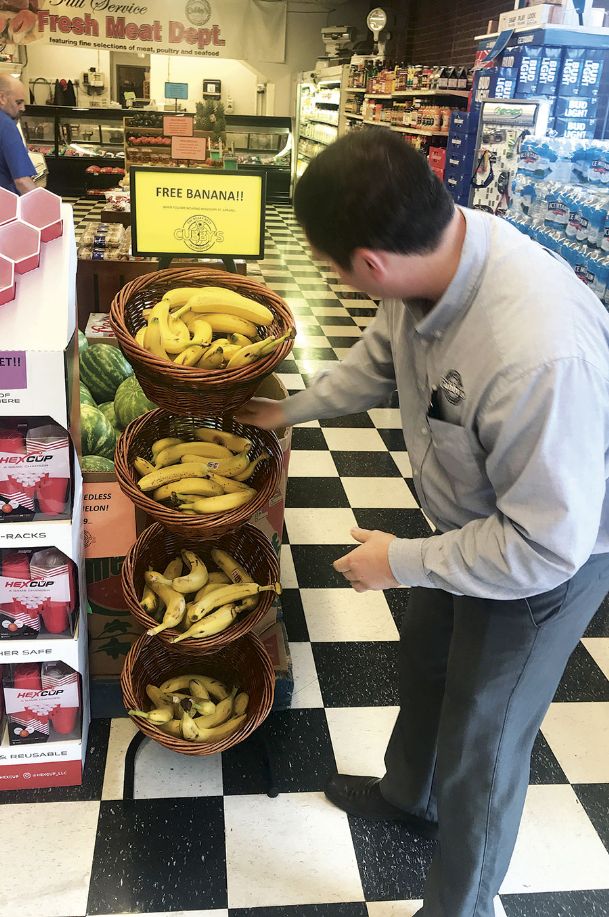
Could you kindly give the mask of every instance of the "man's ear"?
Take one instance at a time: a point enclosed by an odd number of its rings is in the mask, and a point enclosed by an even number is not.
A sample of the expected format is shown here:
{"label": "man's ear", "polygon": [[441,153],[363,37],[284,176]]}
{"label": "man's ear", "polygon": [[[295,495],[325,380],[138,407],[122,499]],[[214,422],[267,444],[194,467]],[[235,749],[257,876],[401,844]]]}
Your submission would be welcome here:
{"label": "man's ear", "polygon": [[354,251],[352,258],[352,264],[354,269],[365,271],[369,276],[379,280],[385,277],[387,268],[384,253],[373,249],[363,248],[359,248]]}

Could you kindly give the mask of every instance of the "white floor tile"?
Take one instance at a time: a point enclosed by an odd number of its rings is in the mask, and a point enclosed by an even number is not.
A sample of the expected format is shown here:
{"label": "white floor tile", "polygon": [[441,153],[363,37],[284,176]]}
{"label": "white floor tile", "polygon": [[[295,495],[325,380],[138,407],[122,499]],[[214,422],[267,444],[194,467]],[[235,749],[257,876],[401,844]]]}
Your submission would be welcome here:
{"label": "white floor tile", "polygon": [[299,285],[292,281],[274,280],[266,285],[270,287],[269,288],[281,295],[285,292],[298,291],[300,290]]}
{"label": "white floor tile", "polygon": [[609,680],[609,638],[583,638],[582,642],[599,667],[604,673]]}
{"label": "white floor tile", "polygon": [[386,447],[384,442],[377,430],[370,428],[324,428],[323,432],[329,449],[335,451],[385,451]]}
{"label": "white floor tile", "polygon": [[352,509],[338,508],[325,509],[316,507],[306,508],[285,508],[285,522],[289,540],[291,544],[348,544],[351,540],[351,529],[357,525]]}
{"label": "white floor tile", "polygon": [[313,289],[311,290],[301,290],[301,294],[305,299],[309,300],[313,299],[318,300],[324,300],[335,301],[338,303],[339,299],[336,293],[329,290]]}
{"label": "white floor tile", "polygon": [[363,593],[356,593],[350,586],[346,588],[316,589],[301,589],[301,596],[310,638],[314,642],[387,641],[399,639],[399,634],[383,593],[379,591],[370,591]]}
{"label": "white floor tile", "polygon": [[362,328],[366,327],[371,324],[374,320],[375,316],[365,316],[355,315],[353,317],[357,324]]}
{"label": "white floor tile", "polygon": [[249,796],[227,796],[224,800],[226,834],[228,901],[229,908],[284,906],[304,904],[364,901],[360,877],[346,814],[332,806],[321,793],[285,793],[272,800],[263,795]]}
{"label": "white floor tile", "polygon": [[320,426],[319,420],[312,420],[303,422],[294,425],[296,427],[311,428],[319,428]]}
{"label": "white floor tile", "polygon": [[309,642],[290,642],[290,651],[292,659],[294,686],[291,705],[292,709],[315,708],[324,707],[311,645]]}
{"label": "white floor tile", "polygon": [[296,449],[291,452],[289,467],[289,477],[334,477],[338,476],[338,472],[331,454],[332,453],[321,450],[302,450]]}
{"label": "white floor tile", "polygon": [[383,776],[385,772],[384,756],[399,708],[395,706],[380,707],[334,708],[328,708],[326,712],[327,720],[338,772],[364,776]]}
{"label": "white floor tile", "polygon": [[405,451],[396,451],[390,453],[400,472],[404,478],[413,478],[412,468],[408,453]]}
{"label": "white floor tile", "polygon": [[3,865],[3,880],[0,886],[0,917],[65,917],[69,915],[84,915],[86,910],[99,811],[99,802],[88,802],[14,804],[4,808],[4,828],[0,834],[0,861]]}
{"label": "white floor tile", "polygon": [[604,888],[609,888],[609,853],[605,848],[571,786],[565,785],[535,785],[529,787],[524,813],[516,846],[508,872],[499,893],[508,894]]}
{"label": "white floor tile", "polygon": [[343,477],[341,480],[350,504],[354,508],[397,508],[416,509],[418,504],[408,486],[402,478]]}
{"label": "white floor tile", "polygon": [[306,387],[303,379],[301,375],[297,373],[277,373],[276,375],[286,388],[289,391],[304,390]]}
{"label": "white floor tile", "polygon": [[573,703],[552,703],[540,728],[568,779],[572,783],[598,783],[609,782],[609,702],[577,702]]}
{"label": "white floor tile", "polygon": [[[135,799],[211,796],[221,795],[223,791],[221,757],[216,755],[202,757],[181,755],[172,752],[153,740],[146,739],[137,753],[135,769]],[[129,718],[112,719],[102,799],[123,799],[124,764],[127,748],[137,728]]]}
{"label": "white floor tile", "polygon": [[317,317],[332,316],[336,317],[337,316],[346,317],[348,314],[345,308],[341,306],[329,306],[327,307],[312,307],[313,314]]}
{"label": "white floor tile", "polygon": [[374,408],[367,411],[373,422],[378,429],[402,429],[402,424],[400,410],[397,408]]}
{"label": "white floor tile", "polygon": [[373,308],[376,309],[376,305],[374,301],[368,298],[362,299],[343,298],[339,296],[339,299],[342,305],[346,308],[362,308],[369,309]]}
{"label": "white floor tile", "polygon": [[283,588],[286,589],[298,588],[298,582],[290,546],[285,544],[281,546],[280,559],[280,581]]}
{"label": "white floor tile", "polygon": [[423,900],[413,900],[409,901],[391,901],[367,902],[367,910],[369,917],[414,917],[423,905]]}
{"label": "white floor tile", "polygon": [[351,325],[335,325],[337,326],[323,324],[322,329],[326,337],[357,337],[361,335],[361,331],[358,327]]}
{"label": "white floor tile", "polygon": [[[214,909],[212,910],[193,910],[183,911],[185,910],[166,912],[154,912],[156,913],[146,912],[140,915],[140,917],[229,917],[229,913],[227,909]],[[133,917],[133,912],[129,913],[100,915],[97,917]]]}
{"label": "white floor tile", "polygon": [[[330,348],[330,344],[326,337],[321,335],[308,335],[304,334],[299,331],[294,342],[294,346],[298,348],[309,348],[307,349],[316,348]],[[299,359],[303,359],[301,356]]]}

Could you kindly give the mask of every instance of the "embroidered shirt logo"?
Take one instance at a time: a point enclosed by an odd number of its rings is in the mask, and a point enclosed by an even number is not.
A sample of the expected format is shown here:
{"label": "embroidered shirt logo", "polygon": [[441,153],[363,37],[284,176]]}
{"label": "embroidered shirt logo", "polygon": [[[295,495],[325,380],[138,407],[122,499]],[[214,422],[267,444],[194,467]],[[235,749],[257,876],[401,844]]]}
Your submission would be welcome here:
{"label": "embroidered shirt logo", "polygon": [[449,370],[441,381],[441,386],[448,401],[453,405],[457,405],[465,399],[465,393],[462,378],[459,372],[455,370]]}

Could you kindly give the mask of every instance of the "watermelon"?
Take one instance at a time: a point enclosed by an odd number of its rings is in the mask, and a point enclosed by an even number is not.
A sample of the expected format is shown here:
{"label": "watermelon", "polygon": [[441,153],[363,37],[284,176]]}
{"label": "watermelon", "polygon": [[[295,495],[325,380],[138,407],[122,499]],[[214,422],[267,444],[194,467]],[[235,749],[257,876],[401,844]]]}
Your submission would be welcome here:
{"label": "watermelon", "polygon": [[80,330],[78,330],[78,344],[79,352],[81,352],[89,346],[85,334]]}
{"label": "watermelon", "polygon": [[83,454],[101,456],[109,459],[113,458],[116,442],[116,432],[102,412],[96,407],[86,404],[81,404],[81,438]]}
{"label": "watermelon", "polygon": [[101,411],[115,430],[117,429],[117,423],[115,413],[115,407],[113,401],[109,401],[98,405],[99,410]]}
{"label": "watermelon", "polygon": [[81,464],[81,468],[82,472],[98,472],[109,473],[114,472],[114,462],[110,459],[99,456],[91,455],[86,455],[82,457]]}
{"label": "watermelon", "polygon": [[133,369],[116,346],[108,344],[96,344],[87,347],[80,355],[79,360],[81,381],[86,385],[97,402],[101,403],[113,400],[119,385],[133,373]]}
{"label": "watermelon", "polygon": [[157,406],[147,399],[136,377],[132,375],[122,382],[115,395],[114,404],[117,427],[123,429],[134,419],[154,409]]}
{"label": "watermelon", "polygon": [[84,383],[80,382],[80,402],[81,404],[85,403],[96,407],[96,403],[91,393],[87,387]]}

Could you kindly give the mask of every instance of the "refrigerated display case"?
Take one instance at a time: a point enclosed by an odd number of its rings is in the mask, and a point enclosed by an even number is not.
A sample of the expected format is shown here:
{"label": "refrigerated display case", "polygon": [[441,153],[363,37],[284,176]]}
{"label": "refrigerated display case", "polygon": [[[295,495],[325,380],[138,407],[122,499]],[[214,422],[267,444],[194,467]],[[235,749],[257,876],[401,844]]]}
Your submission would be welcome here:
{"label": "refrigerated display case", "polygon": [[342,65],[319,72],[306,72],[301,74],[297,86],[296,108],[297,114],[297,126],[296,130],[297,150],[296,177],[300,176],[310,161],[327,146],[345,133],[346,123],[345,100],[343,94],[349,67]]}

